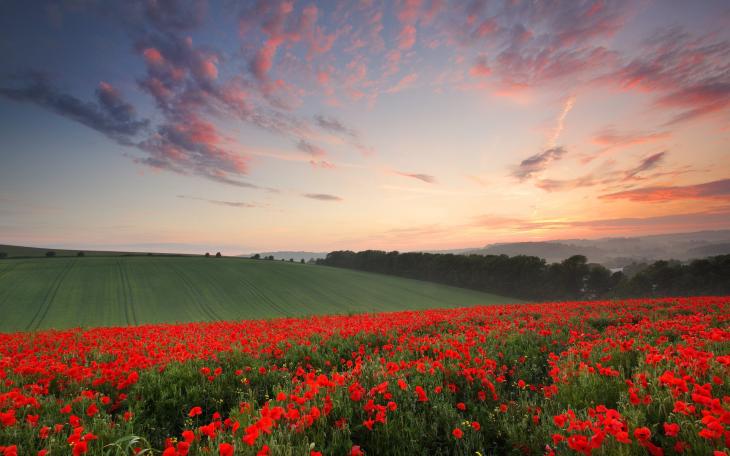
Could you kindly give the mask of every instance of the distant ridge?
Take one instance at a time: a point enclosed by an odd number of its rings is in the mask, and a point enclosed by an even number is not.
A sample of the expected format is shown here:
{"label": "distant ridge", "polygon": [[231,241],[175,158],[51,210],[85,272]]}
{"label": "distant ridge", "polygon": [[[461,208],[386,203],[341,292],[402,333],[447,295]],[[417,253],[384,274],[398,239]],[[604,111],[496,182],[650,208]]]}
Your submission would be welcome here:
{"label": "distant ridge", "polygon": [[730,253],[730,230],[718,230],[630,237],[612,237],[589,240],[585,239],[569,239],[532,242],[498,243],[488,245],[480,249],[474,249],[468,252],[472,254],[495,255],[527,255],[545,258],[547,262],[559,262],[573,255],[585,255],[590,262],[600,263],[608,267],[622,267],[632,262],[664,260],[673,259],[683,261],[710,256]]}

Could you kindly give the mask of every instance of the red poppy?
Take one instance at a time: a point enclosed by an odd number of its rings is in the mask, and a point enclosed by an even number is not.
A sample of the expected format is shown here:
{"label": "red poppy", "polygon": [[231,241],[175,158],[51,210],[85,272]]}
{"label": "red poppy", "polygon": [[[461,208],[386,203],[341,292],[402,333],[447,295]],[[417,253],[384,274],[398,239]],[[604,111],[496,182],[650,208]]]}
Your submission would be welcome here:
{"label": "red poppy", "polygon": [[219,446],[219,455],[222,456],[233,456],[234,454],[234,446],[228,443],[221,443]]}

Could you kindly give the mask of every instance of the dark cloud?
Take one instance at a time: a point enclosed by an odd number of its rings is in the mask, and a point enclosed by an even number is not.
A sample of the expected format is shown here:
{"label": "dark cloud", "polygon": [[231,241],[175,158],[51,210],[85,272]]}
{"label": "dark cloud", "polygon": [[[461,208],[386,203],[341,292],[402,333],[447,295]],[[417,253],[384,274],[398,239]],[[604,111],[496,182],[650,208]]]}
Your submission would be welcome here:
{"label": "dark cloud", "polygon": [[646,157],[640,161],[640,163],[635,167],[629,170],[625,174],[625,179],[629,180],[635,177],[640,173],[656,168],[664,159],[667,153],[666,151],[662,151],[664,152],[659,152]]}
{"label": "dark cloud", "polygon": [[[664,151],[655,153],[643,158],[635,165],[626,169],[610,169],[598,170],[575,178],[567,179],[539,179],[534,182],[537,187],[549,192],[556,191],[563,191],[600,185],[607,186],[619,186],[633,185],[637,182],[662,177],[675,177],[695,170],[690,167],[678,168],[660,171],[656,169],[664,162],[668,152]],[[648,174],[643,174],[649,171],[654,171]]]}
{"label": "dark cloud", "polygon": [[320,147],[317,146],[303,139],[300,139],[297,144],[297,148],[301,151],[306,153],[316,158],[324,157],[326,155],[326,151]]}
{"label": "dark cloud", "polygon": [[565,155],[566,151],[562,146],[558,146],[546,150],[540,153],[534,155],[522,161],[513,172],[513,176],[522,181],[526,180],[532,177],[536,174],[546,169],[550,163],[559,160]]}
{"label": "dark cloud", "polygon": [[342,198],[334,195],[329,194],[311,193],[307,193],[302,195],[303,196],[307,198],[323,201],[327,201],[338,202],[343,200]]}
{"label": "dark cloud", "polygon": [[669,202],[677,200],[694,199],[721,199],[725,200],[730,199],[730,179],[720,180],[693,185],[681,186],[665,186],[647,187],[603,195],[599,198],[614,200],[626,200],[638,202]]}
{"label": "dark cloud", "polygon": [[144,13],[155,26],[159,29],[165,30],[184,31],[192,29],[202,24],[206,17],[208,4],[206,0],[149,0],[143,2]]}
{"label": "dark cloud", "polygon": [[101,82],[96,92],[96,102],[84,101],[70,94],[63,92],[51,83],[48,77],[38,73],[31,73],[15,79],[22,80],[23,84],[0,87],[0,96],[16,101],[33,103],[87,126],[124,145],[132,145],[135,137],[146,130],[150,124],[148,120],[138,118],[132,105],[123,100],[118,91],[108,83]]}
{"label": "dark cloud", "polygon": [[323,129],[332,133],[344,135],[353,138],[359,137],[357,131],[349,127],[345,126],[342,122],[335,118],[321,115],[315,115],[314,118],[317,125]]}
{"label": "dark cloud", "polygon": [[398,171],[397,174],[402,176],[411,178],[415,179],[431,184],[436,184],[437,180],[434,176],[426,174],[416,173],[412,173],[402,172]]}
{"label": "dark cloud", "polygon": [[224,206],[238,208],[252,208],[259,207],[259,204],[245,202],[217,200],[199,197],[186,195],[177,195],[177,198],[183,199],[187,199],[196,200],[207,202],[211,204]]}

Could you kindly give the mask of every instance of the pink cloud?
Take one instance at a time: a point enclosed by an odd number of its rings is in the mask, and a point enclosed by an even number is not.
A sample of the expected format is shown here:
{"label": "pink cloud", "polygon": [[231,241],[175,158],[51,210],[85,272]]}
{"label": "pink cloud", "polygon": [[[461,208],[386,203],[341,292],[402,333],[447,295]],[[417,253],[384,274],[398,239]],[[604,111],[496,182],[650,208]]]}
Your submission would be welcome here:
{"label": "pink cloud", "polygon": [[716,181],[693,185],[683,186],[667,186],[647,187],[604,195],[600,196],[601,199],[616,200],[627,200],[637,202],[667,202],[688,199],[713,199],[730,200],[730,178]]}
{"label": "pink cloud", "polygon": [[254,75],[260,80],[266,80],[267,75],[273,65],[273,60],[278,48],[283,42],[283,37],[278,36],[267,39],[264,43],[263,46],[259,49],[251,63],[251,69]]}
{"label": "pink cloud", "polygon": [[146,61],[150,65],[159,65],[163,63],[164,59],[161,54],[157,49],[153,48],[148,48],[143,51],[143,55]]}
{"label": "pink cloud", "polygon": [[470,74],[475,77],[485,77],[491,75],[491,69],[488,65],[486,56],[480,56],[471,68],[470,70]]}
{"label": "pink cloud", "polygon": [[415,82],[417,81],[418,77],[417,73],[412,73],[407,75],[402,78],[393,86],[384,91],[387,93],[396,93],[406,89],[412,87]]}
{"label": "pink cloud", "polygon": [[640,132],[636,131],[626,132],[618,132],[615,128],[609,127],[601,130],[594,134],[592,140],[595,144],[612,148],[623,147],[627,147],[640,144],[644,144],[657,141],[668,138],[671,132]]}
{"label": "pink cloud", "polygon": [[407,50],[413,47],[416,41],[416,30],[415,26],[409,24],[403,26],[401,30],[397,39],[398,44],[398,48],[402,50]]}

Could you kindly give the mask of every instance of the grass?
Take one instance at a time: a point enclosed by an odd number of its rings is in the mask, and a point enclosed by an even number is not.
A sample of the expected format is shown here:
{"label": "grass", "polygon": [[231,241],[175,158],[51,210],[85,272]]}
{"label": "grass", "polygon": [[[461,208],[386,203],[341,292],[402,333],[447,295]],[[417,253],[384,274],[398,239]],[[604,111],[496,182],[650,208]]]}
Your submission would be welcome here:
{"label": "grass", "polygon": [[15,259],[0,260],[0,331],[31,331],[39,329],[245,319],[253,319],[320,314],[340,314],[467,306],[478,304],[513,303],[518,300],[475,291],[420,281],[328,267],[276,261],[254,260],[236,258],[156,257],[106,257]]}

